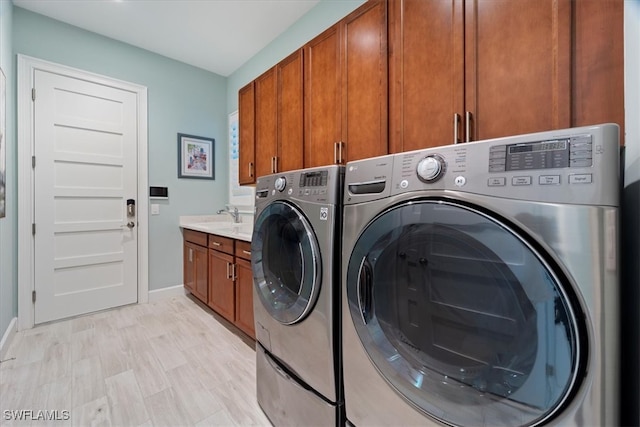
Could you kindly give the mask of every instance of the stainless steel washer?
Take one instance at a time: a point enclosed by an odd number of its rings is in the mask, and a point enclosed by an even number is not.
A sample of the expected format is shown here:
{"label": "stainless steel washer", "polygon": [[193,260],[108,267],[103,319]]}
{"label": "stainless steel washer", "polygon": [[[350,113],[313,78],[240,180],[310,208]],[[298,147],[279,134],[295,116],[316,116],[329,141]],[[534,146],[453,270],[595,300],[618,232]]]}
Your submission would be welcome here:
{"label": "stainless steel washer", "polygon": [[548,424],[609,426],[618,424],[618,314],[619,268],[618,264],[619,168],[618,126],[606,124],[427,149],[348,163],[345,179],[342,295],[343,357],[346,417],[355,426],[384,425],[525,426]]}
{"label": "stainless steel washer", "polygon": [[257,395],[259,404],[274,425],[336,425],[343,422],[343,398],[341,384],[339,286],[339,261],[341,210],[344,166],[329,166],[289,172],[259,178],[256,187],[256,212],[252,242],[252,266],[254,278],[254,307],[257,345]]}

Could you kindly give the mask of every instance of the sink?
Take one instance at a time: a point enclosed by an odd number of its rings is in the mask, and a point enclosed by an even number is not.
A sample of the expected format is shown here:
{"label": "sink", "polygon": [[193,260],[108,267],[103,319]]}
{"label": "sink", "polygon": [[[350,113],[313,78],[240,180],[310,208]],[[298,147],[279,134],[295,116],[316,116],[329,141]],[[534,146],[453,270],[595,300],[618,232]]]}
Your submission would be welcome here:
{"label": "sink", "polygon": [[222,232],[234,234],[252,234],[253,226],[252,224],[237,224],[239,225],[228,226],[217,228],[212,226],[212,229],[216,229]]}

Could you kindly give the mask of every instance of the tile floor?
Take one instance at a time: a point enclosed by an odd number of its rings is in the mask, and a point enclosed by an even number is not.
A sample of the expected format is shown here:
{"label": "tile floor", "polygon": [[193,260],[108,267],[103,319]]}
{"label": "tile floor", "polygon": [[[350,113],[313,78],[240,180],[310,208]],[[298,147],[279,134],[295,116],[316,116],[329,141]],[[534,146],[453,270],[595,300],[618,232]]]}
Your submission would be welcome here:
{"label": "tile floor", "polygon": [[[255,396],[255,351],[251,341],[207,308],[189,297],[183,296],[148,304],[129,306],[39,326],[16,335],[0,368],[0,425],[45,426],[49,424],[77,426],[200,426],[271,425],[257,404]],[[51,422],[37,420],[17,421],[13,419],[16,410],[34,411],[22,415],[32,419],[45,414],[37,411],[54,411],[59,421]]]}

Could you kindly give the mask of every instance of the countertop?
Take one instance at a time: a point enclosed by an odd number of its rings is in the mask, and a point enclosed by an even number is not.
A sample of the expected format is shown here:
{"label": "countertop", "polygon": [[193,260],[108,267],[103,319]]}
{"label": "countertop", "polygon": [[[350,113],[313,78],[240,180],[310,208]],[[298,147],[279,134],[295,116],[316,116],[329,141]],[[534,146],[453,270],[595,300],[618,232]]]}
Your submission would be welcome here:
{"label": "countertop", "polygon": [[207,216],[181,216],[179,226],[182,228],[198,231],[250,242],[252,237],[253,225],[252,217],[241,216],[243,222],[237,223],[230,221],[230,217],[226,215],[209,215]]}

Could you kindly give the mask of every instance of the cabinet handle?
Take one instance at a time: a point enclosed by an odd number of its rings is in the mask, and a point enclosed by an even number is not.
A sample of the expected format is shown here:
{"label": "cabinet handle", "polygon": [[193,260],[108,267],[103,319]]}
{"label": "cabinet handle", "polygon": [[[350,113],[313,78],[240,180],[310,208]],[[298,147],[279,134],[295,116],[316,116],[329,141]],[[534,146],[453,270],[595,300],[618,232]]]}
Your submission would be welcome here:
{"label": "cabinet handle", "polygon": [[242,251],[243,253],[250,256],[251,255],[251,251],[243,250]]}
{"label": "cabinet handle", "polygon": [[276,155],[274,158],[273,156],[274,166],[274,173],[278,173],[278,158]]}
{"label": "cabinet handle", "polygon": [[231,280],[234,281],[235,281],[237,277],[236,274],[236,264],[231,264],[232,270],[232,275]]}
{"label": "cabinet handle", "polygon": [[253,162],[249,162],[249,175],[252,179],[254,176],[253,168],[254,166]]}
{"label": "cabinet handle", "polygon": [[453,144],[457,144],[461,142],[459,138],[459,130],[460,116],[458,113],[454,113],[453,118],[453,129],[454,131],[453,136],[454,134],[453,140]]}
{"label": "cabinet handle", "polygon": [[471,142],[471,126],[472,114],[470,111],[466,111],[465,114],[465,119],[466,123],[465,126],[466,138],[466,142]]}
{"label": "cabinet handle", "polygon": [[189,262],[193,262],[193,249],[191,248],[189,248]]}
{"label": "cabinet handle", "polygon": [[341,141],[338,144],[339,149],[338,152],[339,156],[338,159],[338,163],[341,164],[343,163],[343,150],[345,143]]}
{"label": "cabinet handle", "polygon": [[230,264],[228,261],[226,264],[226,278],[229,279],[230,279]]}
{"label": "cabinet handle", "polygon": [[212,245],[220,247],[218,246],[221,246],[221,243],[214,241],[213,240]]}

